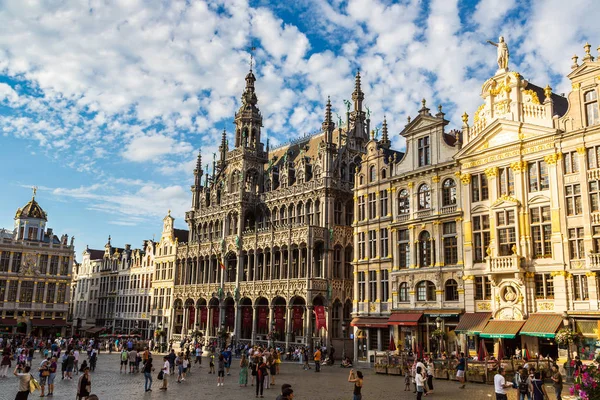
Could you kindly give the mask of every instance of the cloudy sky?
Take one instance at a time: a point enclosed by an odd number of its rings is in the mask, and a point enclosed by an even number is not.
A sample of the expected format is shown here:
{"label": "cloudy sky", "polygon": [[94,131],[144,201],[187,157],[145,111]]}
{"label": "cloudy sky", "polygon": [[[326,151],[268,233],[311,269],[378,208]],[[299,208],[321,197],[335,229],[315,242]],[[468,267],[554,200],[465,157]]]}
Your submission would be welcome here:
{"label": "cloudy sky", "polygon": [[407,116],[414,116],[423,97],[433,109],[440,103],[454,128],[459,125],[462,112],[472,114],[480,103],[479,87],[496,70],[495,49],[484,41],[504,35],[511,49],[511,68],[539,86],[551,85],[559,94],[571,88],[564,75],[569,74],[572,54],[583,55],[582,45],[588,40],[594,49],[600,44],[599,3],[595,0],[492,0],[470,1],[444,0],[394,2],[383,0],[208,1],[140,0],[0,0],[0,158],[3,164],[0,176],[0,227],[12,228],[14,212],[31,198],[30,186],[38,186],[38,200],[49,215],[49,225],[60,234],[75,235],[79,259],[85,245],[101,249],[110,234],[114,244],[140,246],[143,239],[160,235],[162,217],[172,208],[177,227],[186,227],[182,217],[192,201],[189,190],[196,154],[201,147],[205,162],[211,159],[222,130],[233,131],[232,117],[239,104],[253,47],[259,104],[264,117],[263,140],[276,144],[319,129],[326,97],[330,95],[337,114],[353,91],[353,75],[360,68],[366,97],[374,123],[379,125],[385,113],[397,147],[404,146],[397,134],[404,126]]}

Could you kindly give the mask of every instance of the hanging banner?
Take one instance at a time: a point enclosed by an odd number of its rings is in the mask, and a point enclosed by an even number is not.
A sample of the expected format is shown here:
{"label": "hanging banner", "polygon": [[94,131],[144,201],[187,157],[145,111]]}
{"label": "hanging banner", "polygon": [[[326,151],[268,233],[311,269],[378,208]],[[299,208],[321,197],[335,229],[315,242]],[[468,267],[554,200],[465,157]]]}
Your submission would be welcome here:
{"label": "hanging banner", "polygon": [[317,331],[322,328],[328,329],[327,328],[326,321],[325,310],[324,306],[314,306],[314,310],[316,326],[315,326]]}
{"label": "hanging banner", "polygon": [[251,329],[252,325],[252,311],[251,307],[247,306],[246,306],[242,308],[242,323],[243,327],[246,327]]}
{"label": "hanging banner", "polygon": [[302,330],[303,328],[303,317],[304,311],[302,306],[294,306],[293,309],[293,330],[295,331]]}
{"label": "hanging banner", "polygon": [[219,316],[220,312],[219,307],[213,307],[212,309],[213,313],[212,326],[215,327],[219,327]]}
{"label": "hanging banner", "polygon": [[285,306],[275,306],[274,310],[275,330],[280,334],[284,333],[285,329]]}
{"label": "hanging banner", "polygon": [[265,306],[262,306],[258,307],[258,328],[268,328],[267,320],[268,314],[268,308]]}
{"label": "hanging banner", "polygon": [[188,322],[188,326],[190,327],[194,327],[196,321],[195,320],[195,315],[196,311],[194,307],[189,307]]}
{"label": "hanging banner", "polygon": [[200,311],[201,319],[200,317],[201,323],[200,321],[202,327],[206,326],[208,317],[208,309],[206,306],[202,306]]}

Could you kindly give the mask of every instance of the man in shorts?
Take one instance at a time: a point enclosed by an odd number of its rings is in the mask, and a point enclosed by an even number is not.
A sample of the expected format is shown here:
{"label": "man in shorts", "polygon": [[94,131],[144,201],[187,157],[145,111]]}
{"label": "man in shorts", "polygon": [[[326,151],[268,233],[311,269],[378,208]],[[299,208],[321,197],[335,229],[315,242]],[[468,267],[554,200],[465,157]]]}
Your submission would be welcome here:
{"label": "man in shorts", "polygon": [[132,350],[128,352],[129,364],[130,369],[130,373],[132,373],[136,372],[136,368],[137,352],[135,349],[132,349]]}
{"label": "man in shorts", "polygon": [[460,389],[464,389],[465,387],[465,374],[466,360],[464,354],[464,352],[461,352],[460,355],[457,366],[457,371],[456,375],[458,379],[458,380],[461,384]]}
{"label": "man in shorts", "polygon": [[120,374],[124,368],[125,369],[125,373],[127,373],[127,366],[128,358],[128,354],[125,348],[123,348],[122,352],[121,350],[121,355]]}

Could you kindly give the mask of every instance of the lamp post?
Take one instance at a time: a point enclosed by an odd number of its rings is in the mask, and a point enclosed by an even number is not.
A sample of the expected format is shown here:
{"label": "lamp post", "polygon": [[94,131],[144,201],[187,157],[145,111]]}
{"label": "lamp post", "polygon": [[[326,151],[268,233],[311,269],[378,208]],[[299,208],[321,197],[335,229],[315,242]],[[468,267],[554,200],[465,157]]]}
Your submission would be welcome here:
{"label": "lamp post", "polygon": [[342,360],[345,360],[346,358],[346,322],[344,321],[342,321],[342,337],[343,343],[342,356]]}
{"label": "lamp post", "polygon": [[224,323],[222,323],[220,328],[219,337],[219,350],[220,352],[224,350],[224,344],[225,327]]}
{"label": "lamp post", "polygon": [[[572,382],[573,370],[571,366],[572,359],[571,358],[571,345],[570,341],[567,341],[567,361],[566,365],[567,377],[567,382]],[[567,311],[562,312],[563,324],[564,329],[570,329],[569,327],[570,323],[569,318]]]}
{"label": "lamp post", "polygon": [[[159,338],[159,349],[161,353],[164,352],[163,344],[163,340],[162,336],[163,336],[162,334]],[[163,332],[162,331],[163,325],[160,321],[157,326],[158,326],[159,331]]]}
{"label": "lamp post", "polygon": [[[441,357],[441,353],[443,336],[441,333],[438,339],[438,352],[440,359]],[[441,332],[441,329],[442,319],[438,316],[435,321],[437,330]]]}

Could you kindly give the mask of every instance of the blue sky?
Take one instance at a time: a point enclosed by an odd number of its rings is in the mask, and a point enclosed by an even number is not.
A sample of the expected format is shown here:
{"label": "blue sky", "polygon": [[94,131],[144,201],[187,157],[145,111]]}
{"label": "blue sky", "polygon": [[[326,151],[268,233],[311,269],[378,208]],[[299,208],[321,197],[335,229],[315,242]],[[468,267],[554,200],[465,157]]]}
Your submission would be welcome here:
{"label": "blue sky", "polygon": [[600,44],[599,3],[593,0],[491,0],[471,1],[297,0],[293,2],[245,1],[153,1],[0,1],[0,151],[3,167],[0,176],[0,227],[12,227],[14,212],[29,200],[32,186],[38,186],[38,200],[49,215],[49,224],[58,234],[75,235],[78,257],[86,246],[101,248],[110,234],[114,244],[141,247],[142,240],[159,236],[162,218],[170,208],[176,218],[176,227],[185,228],[183,217],[191,202],[189,189],[197,151],[201,148],[205,164],[211,160],[223,127],[232,137],[232,116],[238,107],[253,46],[259,103],[264,119],[263,139],[274,145],[319,129],[327,96],[331,97],[336,114],[352,93],[354,72],[360,68],[366,100],[376,126],[386,114],[396,147],[404,146],[397,133],[403,129],[407,116],[414,116],[423,97],[433,109],[441,103],[453,128],[457,126],[464,111],[472,115],[481,101],[479,94],[482,83],[496,71],[495,49],[484,42],[504,34],[511,50],[510,67],[541,87],[550,84],[558,94],[571,88],[566,79],[573,54],[583,55],[583,44],[588,40],[594,49]]}

